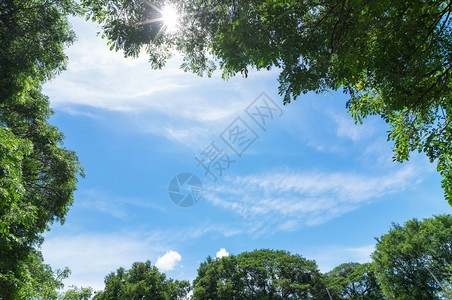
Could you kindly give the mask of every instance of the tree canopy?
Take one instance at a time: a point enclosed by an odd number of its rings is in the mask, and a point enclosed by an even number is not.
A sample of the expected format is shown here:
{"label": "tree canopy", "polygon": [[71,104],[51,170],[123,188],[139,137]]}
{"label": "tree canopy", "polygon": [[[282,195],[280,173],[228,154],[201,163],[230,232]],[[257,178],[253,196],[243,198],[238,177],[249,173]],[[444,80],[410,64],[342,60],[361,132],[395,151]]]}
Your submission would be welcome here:
{"label": "tree canopy", "polygon": [[377,281],[374,269],[372,263],[366,263],[362,264],[358,263],[345,263],[336,267],[331,271],[327,273],[328,283],[333,299],[366,299],[371,300],[384,299],[379,283]]}
{"label": "tree canopy", "polygon": [[172,300],[183,299],[188,293],[190,289],[190,285],[188,281],[181,281],[167,280],[165,275],[160,273],[156,267],[151,265],[150,261],[143,262],[137,262],[132,265],[131,269],[127,270],[123,268],[117,269],[116,273],[111,273],[105,277],[105,289],[95,295],[94,299],[99,300],[107,300],[111,299],[120,300],[138,299],[149,300],[156,300],[160,299],[165,300]]}
{"label": "tree canopy", "polygon": [[170,2],[181,14],[179,32],[165,32],[159,13],[164,1],[158,0],[82,0],[88,17],[102,25],[104,37],[108,39],[112,49],[123,50],[126,56],[138,56],[142,50],[149,54],[151,65],[160,69],[175,49],[184,54],[183,69],[202,75],[210,75],[216,67],[221,67],[225,79],[240,73],[246,76],[250,68],[269,69],[276,67],[279,71],[279,91],[286,103],[309,91],[320,92],[341,90],[350,95],[346,106],[357,123],[371,115],[380,115],[390,126],[388,139],[394,141],[394,160],[401,162],[408,159],[412,151],[424,152],[432,162],[436,162],[438,171],[443,177],[442,184],[446,199],[452,206],[452,78],[451,2],[447,0],[409,0],[391,1],[337,0],[315,1],[302,0],[272,1],[254,1],[187,0]]}
{"label": "tree canopy", "polygon": [[[452,258],[452,215],[442,215],[420,221],[414,219],[407,221],[404,225],[394,224],[388,233],[377,239],[376,249],[372,256],[375,263],[377,278],[385,295],[390,298],[417,299],[441,299],[439,295],[443,287],[450,285]],[[436,278],[443,286],[438,284]]]}
{"label": "tree canopy", "polygon": [[293,255],[285,251],[276,251],[265,249],[242,253],[236,256],[232,255],[218,259],[207,258],[206,262],[202,263],[198,270],[198,275],[193,284],[194,288],[193,299],[318,299],[326,299],[327,292],[322,277],[315,262],[304,258],[298,255]]}
{"label": "tree canopy", "polygon": [[81,288],[74,286],[71,287],[71,288],[60,295],[58,299],[65,300],[87,300],[91,299],[93,294],[93,290],[91,287],[85,288]]}
{"label": "tree canopy", "polygon": [[[49,265],[45,264],[41,252],[34,249],[27,252],[27,256],[15,258],[7,257],[0,257],[3,265],[8,264],[10,272],[5,272],[1,273],[0,288],[0,300],[32,299],[41,299],[56,300],[58,296],[58,290],[64,287],[62,280],[67,278],[70,273],[68,268],[61,270],[53,270]],[[5,267],[1,270],[5,270]]]}
{"label": "tree canopy", "polygon": [[31,267],[41,254],[35,249],[42,241],[42,234],[55,221],[64,222],[66,214],[73,201],[73,193],[76,188],[77,176],[82,174],[81,166],[74,152],[62,147],[64,136],[56,127],[49,124],[48,120],[52,113],[48,98],[41,93],[41,84],[64,69],[66,60],[63,49],[74,40],[74,34],[71,30],[66,16],[79,12],[77,5],[68,0],[10,0],[0,2],[0,156],[0,299],[13,299],[30,298],[27,291],[36,279]]}

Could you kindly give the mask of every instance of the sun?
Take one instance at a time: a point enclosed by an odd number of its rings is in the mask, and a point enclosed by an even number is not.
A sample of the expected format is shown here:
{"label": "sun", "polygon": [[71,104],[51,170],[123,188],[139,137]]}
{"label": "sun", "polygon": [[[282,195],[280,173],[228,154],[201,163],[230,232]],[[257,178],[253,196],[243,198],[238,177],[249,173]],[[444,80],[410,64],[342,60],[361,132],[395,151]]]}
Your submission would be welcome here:
{"label": "sun", "polygon": [[168,4],[164,4],[166,5],[162,8],[161,13],[162,19],[167,31],[172,33],[173,32],[177,31],[179,24],[179,19],[180,17],[176,9],[172,6]]}
{"label": "sun", "polygon": [[181,25],[180,24],[181,19],[186,15],[181,16],[175,6],[171,5],[170,3],[166,3],[163,7],[158,7],[149,1],[147,0],[143,0],[145,4],[155,11],[159,14],[159,18],[147,19],[136,23],[136,25],[143,25],[147,24],[158,23],[162,24],[157,34],[155,35],[154,40],[156,40],[165,32],[172,34],[179,30]]}

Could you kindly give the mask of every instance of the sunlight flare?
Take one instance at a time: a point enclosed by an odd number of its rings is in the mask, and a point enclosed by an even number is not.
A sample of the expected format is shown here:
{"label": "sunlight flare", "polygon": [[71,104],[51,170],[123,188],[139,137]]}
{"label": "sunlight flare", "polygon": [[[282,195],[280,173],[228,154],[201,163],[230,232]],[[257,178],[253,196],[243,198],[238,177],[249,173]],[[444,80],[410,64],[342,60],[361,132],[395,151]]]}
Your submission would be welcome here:
{"label": "sunlight flare", "polygon": [[167,32],[174,32],[178,29],[179,23],[179,19],[180,17],[177,11],[173,6],[169,4],[165,4],[165,5],[161,11],[162,19],[166,28]]}

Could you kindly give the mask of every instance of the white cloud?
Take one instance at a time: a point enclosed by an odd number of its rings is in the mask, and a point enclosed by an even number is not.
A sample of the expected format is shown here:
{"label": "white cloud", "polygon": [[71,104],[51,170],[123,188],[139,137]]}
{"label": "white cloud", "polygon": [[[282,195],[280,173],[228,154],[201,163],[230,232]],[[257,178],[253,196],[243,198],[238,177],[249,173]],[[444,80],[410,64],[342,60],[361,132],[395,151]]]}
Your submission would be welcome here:
{"label": "white cloud", "polygon": [[220,259],[220,258],[229,256],[229,254],[226,250],[225,248],[221,248],[216,254],[216,258]]}
{"label": "white cloud", "polygon": [[171,250],[167,252],[163,256],[159,256],[155,264],[155,265],[159,270],[163,272],[168,271],[173,271],[177,263],[181,260],[181,256],[178,252]]}
{"label": "white cloud", "polygon": [[422,172],[411,165],[407,165],[397,170],[385,170],[385,174],[371,175],[365,173],[341,172],[329,173],[323,172],[298,172],[291,170],[250,175],[245,177],[225,178],[224,183],[215,185],[205,190],[204,194],[207,201],[220,208],[228,210],[241,217],[248,226],[248,232],[257,235],[267,232],[284,231],[294,231],[302,225],[312,226],[320,224],[358,208],[381,197],[402,191],[417,181],[421,180],[419,174]]}

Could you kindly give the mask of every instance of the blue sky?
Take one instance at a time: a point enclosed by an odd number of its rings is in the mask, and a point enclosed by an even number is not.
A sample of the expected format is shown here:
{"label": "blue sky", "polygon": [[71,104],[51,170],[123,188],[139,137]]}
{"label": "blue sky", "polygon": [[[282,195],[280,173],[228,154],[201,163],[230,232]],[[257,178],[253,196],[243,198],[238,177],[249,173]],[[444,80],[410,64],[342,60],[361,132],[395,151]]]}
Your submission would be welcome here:
{"label": "blue sky", "polygon": [[[126,59],[119,53],[109,51],[105,41],[96,36],[97,25],[77,19],[71,19],[79,40],[68,49],[69,63],[67,70],[45,85],[44,91],[50,98],[55,114],[50,121],[66,135],[65,147],[76,151],[86,171],[86,178],[80,179],[74,203],[63,226],[53,225],[42,247],[46,262],[57,268],[68,266],[72,271],[71,277],[65,281],[65,285],[92,286],[96,290],[102,289],[104,276],[120,267],[129,268],[133,262],[149,260],[170,278],[194,280],[199,265],[208,256],[234,254],[264,248],[287,250],[316,261],[321,271],[325,272],[344,262],[367,262],[375,244],[374,238],[387,232],[392,222],[402,223],[409,219],[430,217],[435,214],[451,213],[440,186],[440,177],[422,154],[414,154],[408,163],[392,163],[391,142],[387,142],[387,125],[378,118],[368,118],[363,125],[355,125],[345,108],[346,96],[340,93],[303,95],[296,101],[284,107],[278,92],[278,70],[251,72],[248,78],[236,77],[224,82],[218,72],[211,78],[202,78],[179,70],[180,59],[176,56],[163,70],[152,70],[145,56],[138,59]],[[169,199],[168,186],[173,177],[184,172],[194,173],[203,183],[203,197],[194,206],[183,208],[177,206]],[[238,117],[252,129],[256,137],[239,158],[220,137]],[[215,182],[195,160],[212,147],[212,143],[233,161]],[[268,119],[264,128],[259,127],[244,110],[264,92],[283,111]]]}

